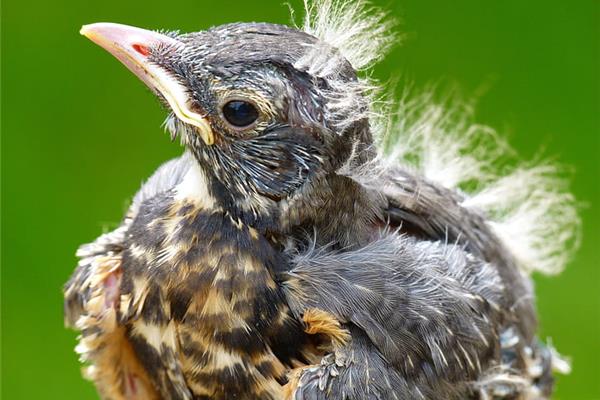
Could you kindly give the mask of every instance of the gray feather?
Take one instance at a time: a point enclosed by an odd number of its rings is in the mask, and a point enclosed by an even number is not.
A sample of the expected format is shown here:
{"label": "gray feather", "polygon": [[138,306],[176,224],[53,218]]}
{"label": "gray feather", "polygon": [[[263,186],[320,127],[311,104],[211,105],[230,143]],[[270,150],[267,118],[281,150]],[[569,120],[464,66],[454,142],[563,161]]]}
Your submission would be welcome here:
{"label": "gray feather", "polygon": [[[299,315],[309,308],[319,308],[331,313],[342,322],[365,335],[371,343],[368,359],[382,359],[406,380],[410,376],[414,382],[424,382],[419,389],[425,393],[439,393],[439,386],[448,386],[448,382],[465,382],[477,376],[499,348],[494,345],[500,323],[504,316],[498,305],[503,301],[504,287],[495,268],[455,245],[417,240],[394,233],[387,233],[359,250],[344,251],[330,251],[313,248],[294,256],[294,267],[286,274],[284,286],[290,306]],[[399,386],[392,385],[398,398],[411,398],[411,391],[406,392]],[[351,368],[363,368],[362,375],[367,373],[366,367],[351,363]],[[358,399],[369,398],[366,391],[363,396],[348,397]],[[378,374],[391,369],[383,367],[377,370]],[[376,374],[374,380],[378,382],[384,378]],[[353,347],[346,352],[352,352],[360,350]]]}

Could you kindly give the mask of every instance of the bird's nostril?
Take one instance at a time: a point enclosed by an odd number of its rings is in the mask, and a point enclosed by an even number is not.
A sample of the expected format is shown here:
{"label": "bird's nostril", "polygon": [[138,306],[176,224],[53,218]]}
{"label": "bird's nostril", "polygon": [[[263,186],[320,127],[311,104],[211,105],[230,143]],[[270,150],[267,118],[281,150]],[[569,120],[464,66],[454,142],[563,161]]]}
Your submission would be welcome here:
{"label": "bird's nostril", "polygon": [[149,54],[149,50],[146,46],[139,44],[133,44],[132,47],[136,52],[144,56],[148,56]]}

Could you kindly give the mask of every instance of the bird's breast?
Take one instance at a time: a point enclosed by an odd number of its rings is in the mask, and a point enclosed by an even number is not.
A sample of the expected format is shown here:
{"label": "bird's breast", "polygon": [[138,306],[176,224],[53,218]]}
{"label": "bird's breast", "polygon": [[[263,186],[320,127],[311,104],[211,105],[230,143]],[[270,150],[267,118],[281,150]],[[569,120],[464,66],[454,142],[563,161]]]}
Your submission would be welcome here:
{"label": "bird's breast", "polygon": [[[185,384],[193,394],[218,399],[235,393],[262,398],[277,397],[285,376],[286,366],[293,361],[289,346],[299,346],[303,338],[301,327],[293,318],[273,277],[273,271],[286,261],[257,230],[235,220],[223,211],[207,210],[191,202],[164,195],[143,205],[130,231],[128,246],[123,258],[122,313],[130,316],[129,333],[135,349],[142,360],[162,360],[171,353]],[[145,367],[158,385],[177,398],[177,384],[165,374],[159,363],[147,362]]]}

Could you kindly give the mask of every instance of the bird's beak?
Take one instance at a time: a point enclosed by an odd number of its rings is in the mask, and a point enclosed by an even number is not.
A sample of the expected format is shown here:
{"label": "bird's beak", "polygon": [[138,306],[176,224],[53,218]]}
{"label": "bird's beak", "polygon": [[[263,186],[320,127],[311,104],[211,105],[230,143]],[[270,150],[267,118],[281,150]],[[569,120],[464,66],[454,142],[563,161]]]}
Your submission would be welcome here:
{"label": "bird's beak", "polygon": [[148,58],[151,49],[161,45],[175,50],[182,45],[178,40],[156,32],[125,25],[110,23],[95,23],[81,27],[80,33],[105,49],[118,59],[130,70],[135,74],[151,89],[164,97],[177,117],[185,123],[195,126],[204,142],[208,145],[214,144],[214,134],[209,124],[204,116],[190,109],[188,95],[184,86],[159,66],[151,62]]}

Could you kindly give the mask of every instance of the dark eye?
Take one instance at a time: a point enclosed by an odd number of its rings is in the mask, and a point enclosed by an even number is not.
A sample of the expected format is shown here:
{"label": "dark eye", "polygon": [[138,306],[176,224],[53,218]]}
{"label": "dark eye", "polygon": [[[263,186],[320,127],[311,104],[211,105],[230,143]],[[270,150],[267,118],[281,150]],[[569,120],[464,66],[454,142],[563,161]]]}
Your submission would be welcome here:
{"label": "dark eye", "polygon": [[223,106],[222,110],[224,118],[232,125],[235,127],[246,127],[254,123],[259,118],[259,112],[253,104],[249,102],[241,100],[234,100],[228,102]]}

